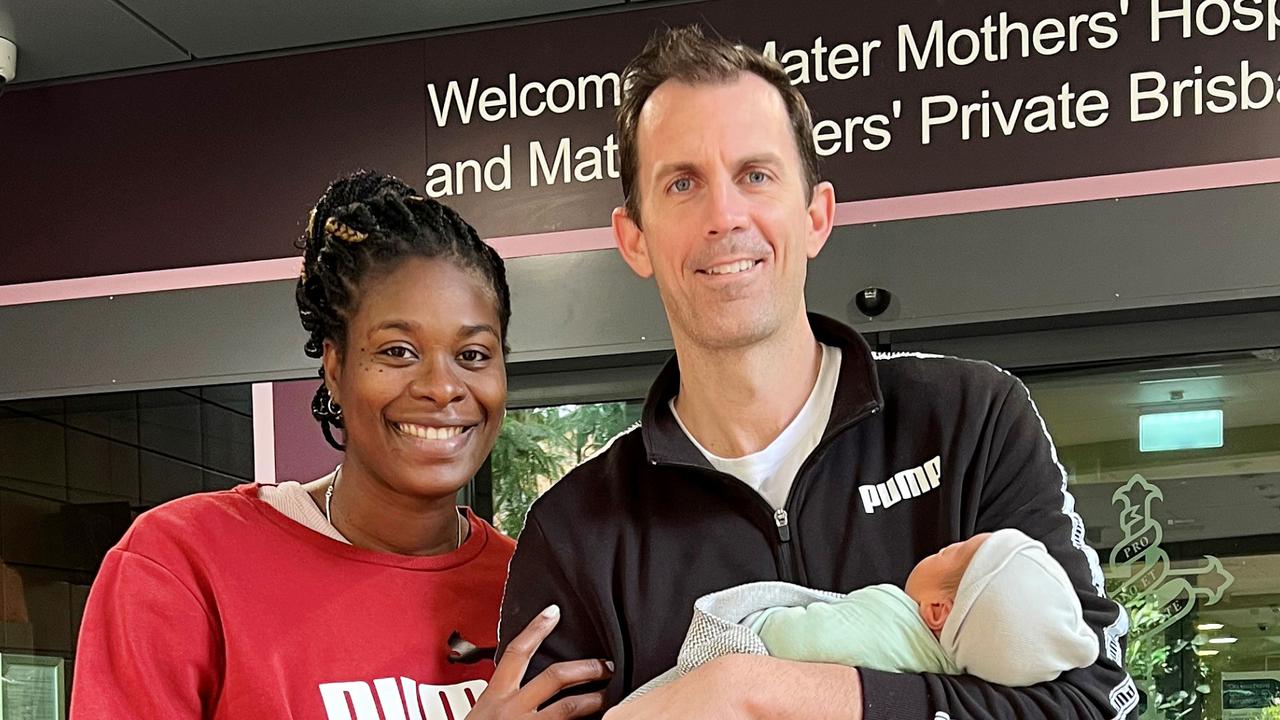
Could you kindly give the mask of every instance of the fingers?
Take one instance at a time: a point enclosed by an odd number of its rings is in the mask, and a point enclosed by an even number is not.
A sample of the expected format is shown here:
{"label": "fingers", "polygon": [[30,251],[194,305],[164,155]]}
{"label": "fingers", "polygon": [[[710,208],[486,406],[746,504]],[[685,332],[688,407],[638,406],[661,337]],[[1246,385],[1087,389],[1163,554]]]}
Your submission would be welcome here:
{"label": "fingers", "polygon": [[545,609],[528,624],[509,644],[490,682],[490,687],[498,690],[504,694],[517,690],[527,670],[530,660],[541,644],[557,625],[560,618],[560,608],[556,605],[551,605]]}
{"label": "fingers", "polygon": [[520,692],[520,705],[535,709],[565,689],[591,682],[608,679],[612,674],[611,663],[599,660],[580,660],[556,663],[550,666],[527,684]]}
{"label": "fingers", "polygon": [[569,720],[599,713],[604,709],[604,693],[603,691],[584,695],[578,695],[567,697],[552,704],[537,714],[538,720]]}

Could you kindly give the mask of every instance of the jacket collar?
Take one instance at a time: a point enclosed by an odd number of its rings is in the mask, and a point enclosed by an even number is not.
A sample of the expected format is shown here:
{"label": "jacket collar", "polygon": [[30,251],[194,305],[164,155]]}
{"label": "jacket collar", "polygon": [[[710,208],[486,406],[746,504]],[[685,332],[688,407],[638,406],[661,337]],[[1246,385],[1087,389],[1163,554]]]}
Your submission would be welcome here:
{"label": "jacket collar", "polygon": [[[856,331],[844,324],[821,315],[809,313],[808,318],[816,339],[821,343],[839,348],[843,355],[831,415],[823,437],[823,442],[872,412],[878,411],[883,402],[873,355],[868,345]],[[678,360],[674,355],[662,369],[649,390],[642,416],[641,432],[649,462],[653,464],[693,465],[710,469],[710,464],[680,427],[669,407],[669,401],[677,394],[680,382]]]}

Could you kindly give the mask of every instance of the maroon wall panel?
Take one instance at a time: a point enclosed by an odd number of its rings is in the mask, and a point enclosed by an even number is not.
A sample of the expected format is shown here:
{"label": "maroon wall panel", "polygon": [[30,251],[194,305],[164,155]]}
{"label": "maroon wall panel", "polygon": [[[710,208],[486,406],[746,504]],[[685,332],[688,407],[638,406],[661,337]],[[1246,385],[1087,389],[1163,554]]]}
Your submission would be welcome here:
{"label": "maroon wall panel", "polygon": [[342,460],[342,454],[329,446],[323,436],[320,426],[310,414],[310,405],[320,379],[273,382],[273,401],[276,481],[281,482],[291,480],[307,482],[331,472]]}
{"label": "maroon wall panel", "polygon": [[0,285],[58,279],[284,257],[296,253],[292,246],[310,207],[332,177],[361,167],[390,171],[418,187],[425,181],[424,78],[422,43],[416,41],[9,92],[0,102]]}

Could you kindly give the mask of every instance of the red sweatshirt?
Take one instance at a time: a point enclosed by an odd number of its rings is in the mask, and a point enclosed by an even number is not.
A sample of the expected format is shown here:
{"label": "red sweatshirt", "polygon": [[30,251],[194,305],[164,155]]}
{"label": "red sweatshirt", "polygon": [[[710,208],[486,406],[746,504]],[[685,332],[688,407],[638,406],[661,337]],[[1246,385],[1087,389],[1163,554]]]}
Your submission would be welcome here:
{"label": "red sweatshirt", "polygon": [[71,717],[75,720],[113,719],[298,718],[338,720],[461,720],[494,672],[492,660],[467,665],[448,663],[448,637],[455,631],[477,647],[494,648],[499,607],[514,543],[471,514],[471,535],[457,552],[435,557],[408,557],[356,548],[322,536],[285,517],[257,497],[257,485],[181,498],[142,515],[106,557],[88,599],[75,662]]}

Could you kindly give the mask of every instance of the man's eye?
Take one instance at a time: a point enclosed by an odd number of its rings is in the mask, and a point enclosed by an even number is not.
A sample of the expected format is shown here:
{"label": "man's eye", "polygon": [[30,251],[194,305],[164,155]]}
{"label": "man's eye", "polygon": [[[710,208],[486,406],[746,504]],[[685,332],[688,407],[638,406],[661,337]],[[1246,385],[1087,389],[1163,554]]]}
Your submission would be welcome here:
{"label": "man's eye", "polygon": [[462,361],[468,363],[479,363],[489,359],[489,356],[485,353],[481,351],[472,349],[473,350],[465,350],[458,356]]}
{"label": "man's eye", "polygon": [[383,354],[397,359],[411,359],[415,356],[412,350],[403,346],[393,346],[382,351]]}
{"label": "man's eye", "polygon": [[762,184],[768,180],[768,175],[762,171],[749,171],[746,177],[749,184]]}
{"label": "man's eye", "polygon": [[688,178],[679,178],[672,183],[671,188],[674,192],[683,193],[692,189],[692,180]]}

